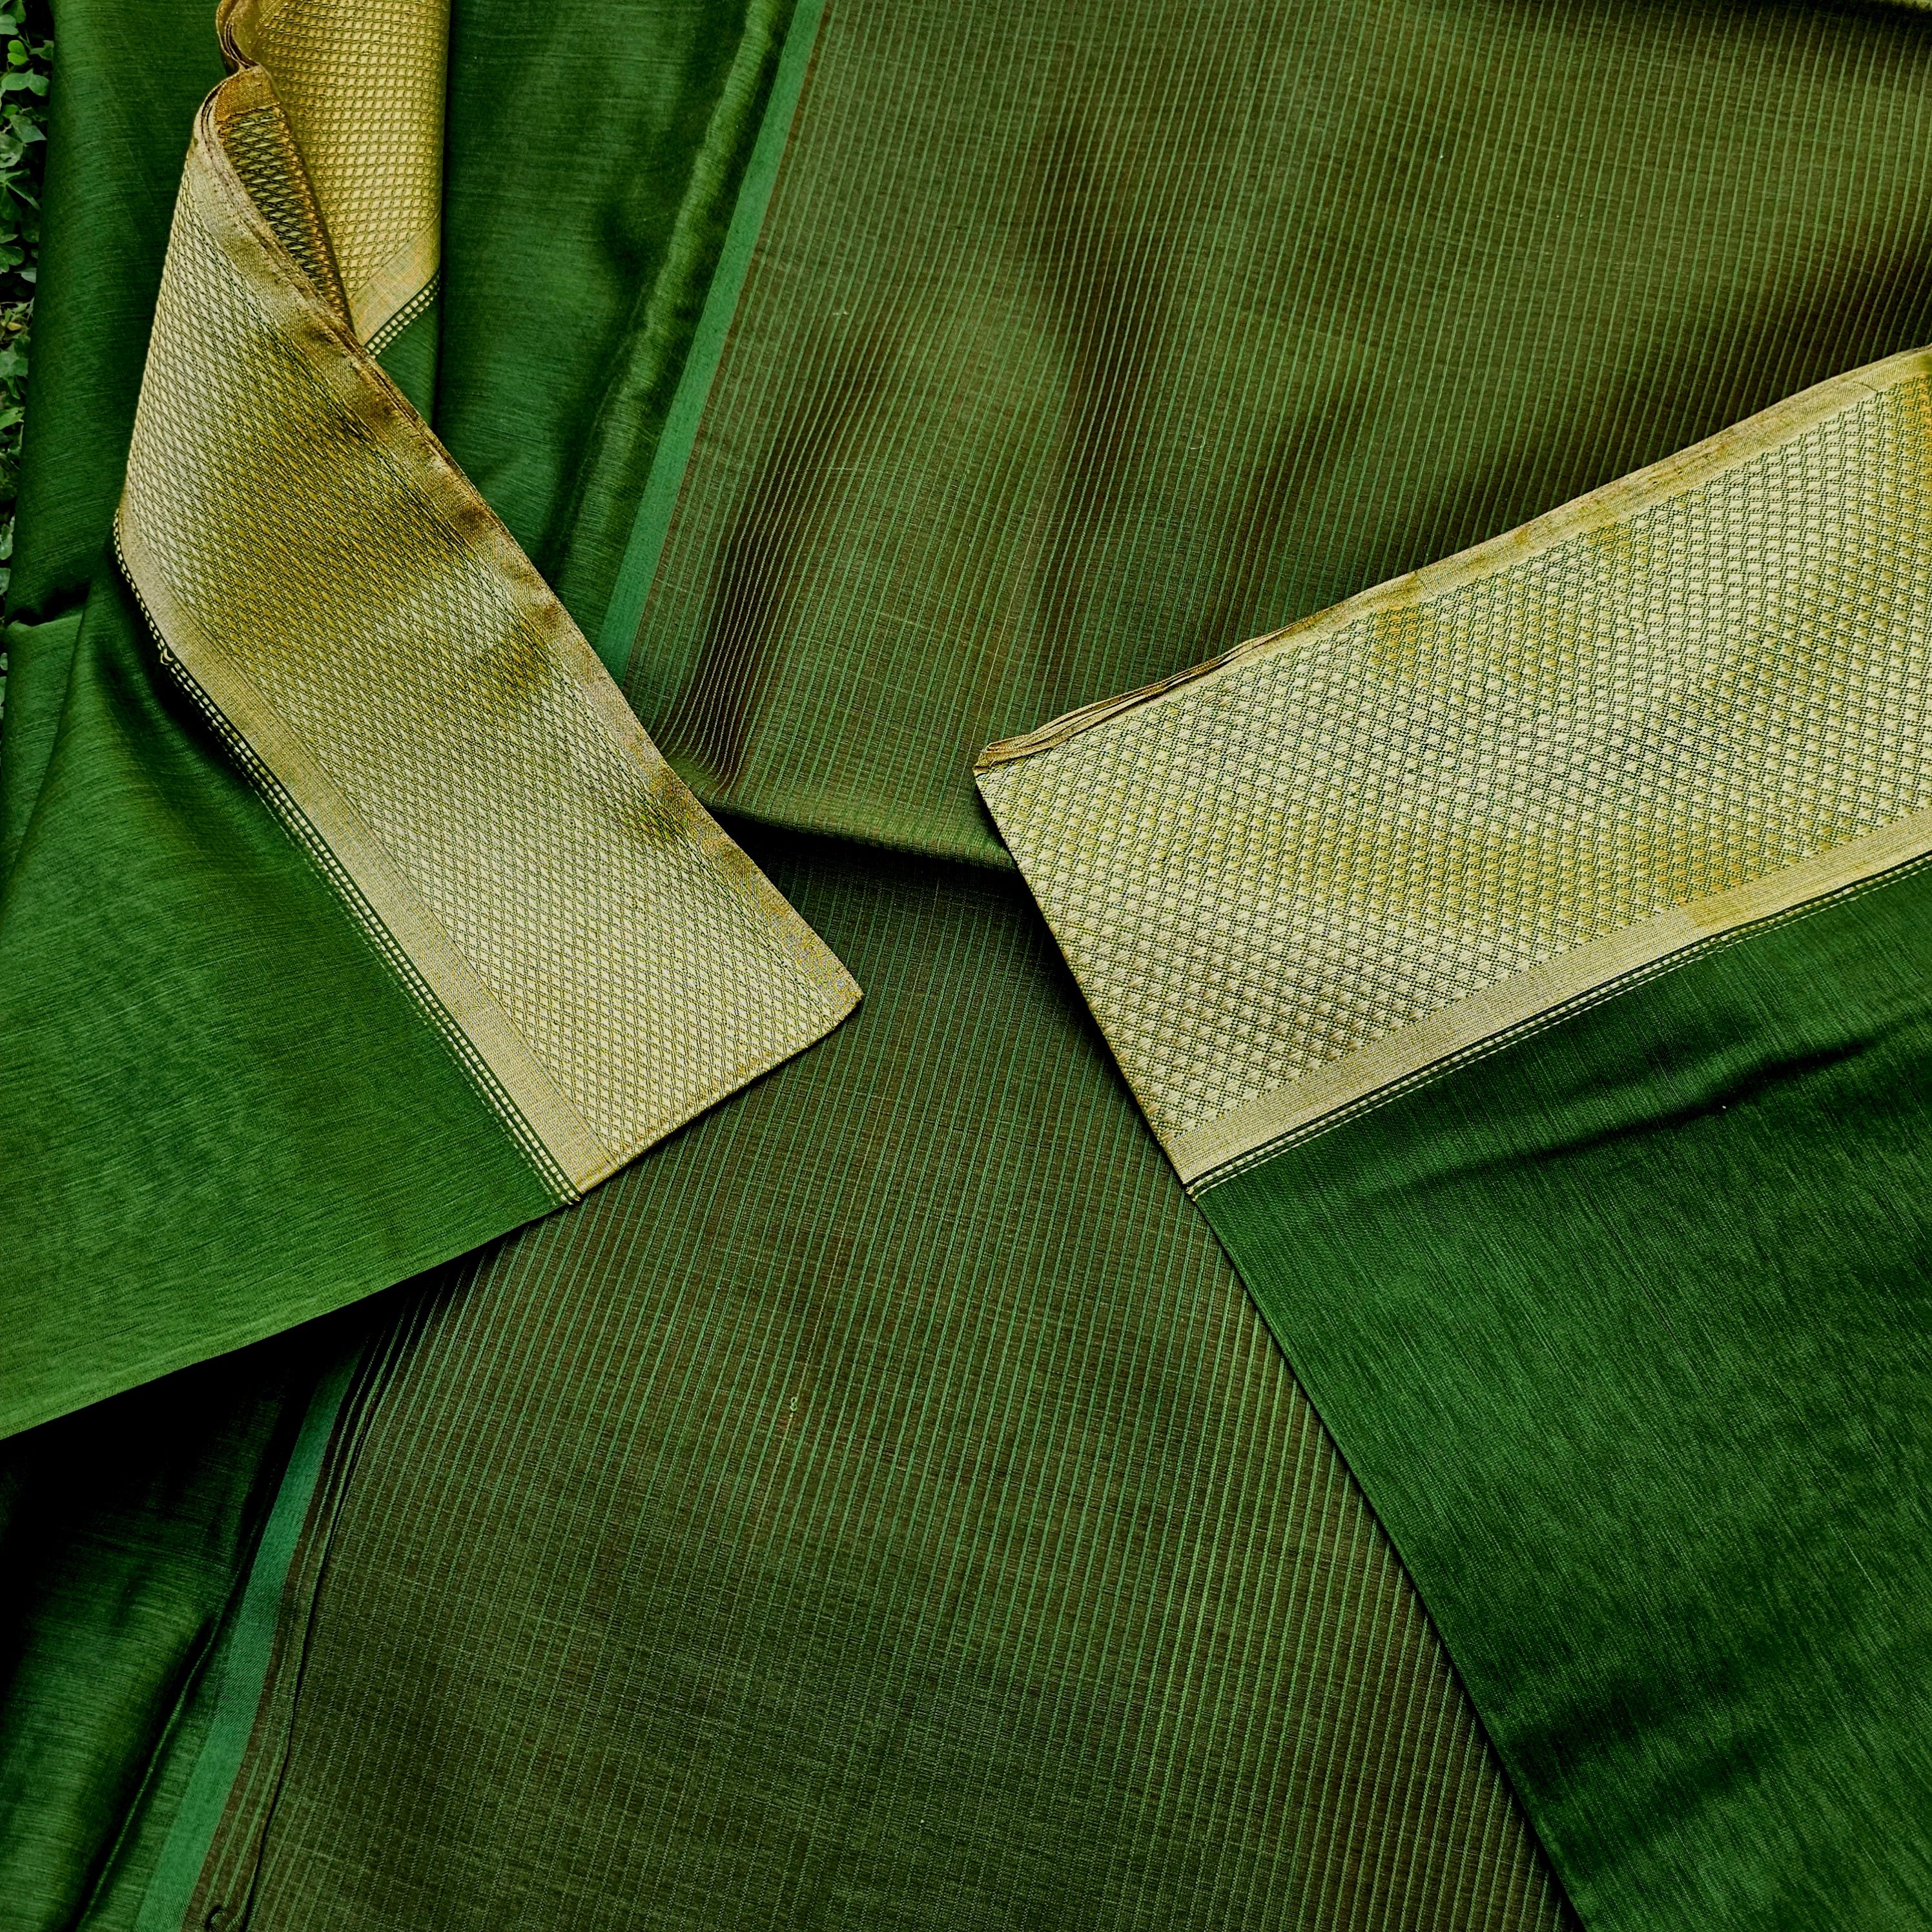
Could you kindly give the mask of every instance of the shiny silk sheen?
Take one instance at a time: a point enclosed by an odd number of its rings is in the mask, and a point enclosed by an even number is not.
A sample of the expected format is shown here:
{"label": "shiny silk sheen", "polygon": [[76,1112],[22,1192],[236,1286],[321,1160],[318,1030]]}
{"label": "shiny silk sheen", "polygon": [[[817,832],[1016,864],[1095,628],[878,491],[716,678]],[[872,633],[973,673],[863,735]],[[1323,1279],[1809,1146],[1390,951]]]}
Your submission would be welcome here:
{"label": "shiny silk sheen", "polygon": [[[1916,1588],[1920,1256],[1891,1209],[1922,1178],[1909,894],[1860,903],[1848,949],[1733,966],[1659,1034],[1600,1030],[1580,1088],[1522,1058],[1465,1120],[1448,1088],[1358,1164],[1310,1144],[1285,1202],[1271,1168],[1208,1198],[1275,1329],[1396,1528],[1393,1546],[1135,1116],[971,790],[970,758],[988,738],[1030,728],[1495,533],[1813,383],[1932,338],[1922,214],[1932,185],[1927,24],[1903,8],[1103,4],[832,0],[737,296],[726,353],[667,455],[670,406],[787,29],[784,7],[458,0],[452,30],[435,423],[459,464],[595,635],[646,474],[670,466],[626,688],[702,796],[824,838],[744,834],[872,997],[850,1025],[544,1222],[426,1290],[380,1305],[387,1344],[333,1442],[283,1608],[260,1726],[176,1924],[251,1910],[262,1932],[549,1932],[560,1924],[1513,1931],[1572,1924],[1533,1822],[1585,1913],[1606,1927],[1910,1924],[1922,1792],[1898,1594]],[[107,573],[80,623],[124,454],[179,154],[196,100],[219,75],[202,0],[66,0],[4,839],[26,855],[9,877],[1,990],[36,1050],[59,1036],[88,1081],[27,1077],[112,1126],[157,1041],[251,1119],[166,1159],[122,1146],[103,1175],[147,1190],[100,1244],[129,1273],[190,1250],[233,1304],[271,1222],[308,1258],[290,1274],[318,1310],[400,1277],[491,1229],[520,1166],[452,1168],[433,1130],[473,1096],[187,708],[154,680],[136,614]],[[120,1636],[124,1696],[82,1695],[88,1589],[40,1591],[9,1631],[57,1778],[14,1777],[22,1881],[0,1916],[126,1932],[188,1783],[194,1687],[181,1633],[220,1624],[292,1430],[266,1383],[160,1384],[136,1424],[185,1439],[169,1402],[231,1405],[188,1502],[130,1564],[123,1496],[70,1495],[79,1569],[180,1583],[178,1615]],[[1713,1509],[1711,1472],[1740,1439],[1795,1455]],[[45,1498],[55,1457],[18,1450],[10,1494]],[[1850,1526],[1801,1486],[1849,1480],[1864,1513]],[[1395,1551],[1426,1579],[1474,1704]],[[1784,994],[1843,980],[1830,1026]],[[1822,1766],[1844,1774],[1801,1816],[1791,1796]],[[178,1731],[118,1720],[186,1697]],[[380,1200],[374,1227],[344,1227],[339,1204]],[[22,1198],[39,1240],[57,1225],[40,1196]]]}

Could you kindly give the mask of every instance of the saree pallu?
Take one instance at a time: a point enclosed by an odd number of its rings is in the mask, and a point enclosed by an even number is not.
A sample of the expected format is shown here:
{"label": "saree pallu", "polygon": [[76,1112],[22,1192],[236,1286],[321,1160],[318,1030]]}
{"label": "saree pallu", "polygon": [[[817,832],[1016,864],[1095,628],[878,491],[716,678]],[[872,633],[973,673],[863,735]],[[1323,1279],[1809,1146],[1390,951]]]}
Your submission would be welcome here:
{"label": "saree pallu", "polygon": [[10,1671],[0,1716],[1,1924],[266,1928],[718,1925],[1882,1928],[1926,1916],[1926,833],[1928,46],[1906,8],[1028,6],[454,9],[393,4],[323,8],[225,8],[223,51],[200,8],[65,13],[4,772],[10,1317]]}

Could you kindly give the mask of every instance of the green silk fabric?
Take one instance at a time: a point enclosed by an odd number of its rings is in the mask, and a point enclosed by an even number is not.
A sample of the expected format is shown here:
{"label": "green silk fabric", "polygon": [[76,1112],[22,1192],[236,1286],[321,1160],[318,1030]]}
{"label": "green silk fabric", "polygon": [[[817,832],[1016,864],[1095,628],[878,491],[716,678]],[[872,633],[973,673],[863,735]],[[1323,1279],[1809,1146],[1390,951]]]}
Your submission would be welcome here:
{"label": "green silk fabric", "polygon": [[106,550],[187,128],[221,64],[206,8],[175,0],[116,8],[82,3],[59,10],[44,280],[18,527],[6,736],[0,775],[0,1314],[10,1340],[0,1372],[0,1432],[9,1432],[331,1310],[545,1210],[552,1202],[406,993],[160,669],[146,626]]}
{"label": "green silk fabric", "polygon": [[400,1316],[390,1364],[335,1452],[345,1475],[297,1569],[270,1701],[185,1922],[243,1909],[254,1932],[465,1932],[814,1925],[970,1932],[1095,1924],[1149,1931],[1408,1924],[1553,1932],[1567,1920],[1420,1606],[1234,1275],[1144,1130],[1018,881],[975,869],[767,836],[747,849],[868,989],[840,1031]]}
{"label": "green silk fabric", "polygon": [[627,692],[656,741],[706,802],[782,824],[993,863],[1006,859],[972,790],[970,761],[986,742],[1146,682],[1514,525],[1840,372],[1932,338],[1923,212],[1932,190],[1932,82],[1926,19],[1890,8],[1361,0],[1312,8],[1187,0],[1082,0],[1044,14],[1024,0],[850,0],[830,8],[725,350],[677,488],[656,505],[662,550],[643,541]]}
{"label": "green silk fabric", "polygon": [[1201,1202],[1410,1566],[1581,1914],[1591,1927],[1735,1932],[1910,1925],[1932,1911],[1932,1735],[1924,1720],[1932,1649],[1932,1420],[1924,1396],[1932,1370],[1932,872],[1923,868],[1711,954],[1209,1190]]}
{"label": "green silk fabric", "polygon": [[[20,1850],[0,1927],[202,1925],[238,1909],[257,1932],[552,1932],[559,1924],[1517,1928],[1572,1922],[1482,1730],[1495,1727],[1592,1922],[1890,1927],[1914,1876],[1906,1718],[1897,1743],[1858,1726],[1888,1682],[1882,1612],[1911,1579],[1904,1264],[1855,1335],[1856,1292],[1827,1276],[1906,1184],[1875,1144],[1906,1085],[1874,1090],[1869,1123],[1822,1082],[1879,1077],[1890,1046],[1781,1082],[1788,1138],[1754,1144],[1742,1172],[1685,1169],[1734,1208],[1724,1264],[1766,1264],[1733,1299],[1664,1250],[1684,1196],[1669,1058],[1601,1015],[1598,1069],[1625,1084],[1572,1094],[1573,1114],[1629,1095],[1587,1151],[1622,1193],[1538,1196],[1555,1185],[1545,1070],[1455,1125],[1489,1149],[1439,1214],[1424,1133],[1368,1160],[1402,1210],[1388,1230],[1358,1178],[1209,1198],[1211,1216],[1427,1584],[1429,1612],[1241,1288],[1136,1117],[972,794],[970,756],[987,738],[1111,692],[1505,526],[1819,379],[1931,335],[1926,22],[1903,9],[1572,4],[1034,9],[833,2],[819,30],[768,210],[741,256],[725,245],[767,95],[788,50],[784,9],[642,1],[512,14],[479,0],[454,10],[442,302],[391,352],[456,457],[594,635],[608,608],[640,610],[626,689],[648,728],[706,800],[778,830],[752,842],[780,888],[854,967],[865,1007],[804,1059],[734,1098],[578,1206],[350,1320],[391,1318],[303,1523],[232,1789],[203,1816],[218,1711],[266,1492],[325,1347],[304,1329],[274,1382],[253,1352],[51,1429],[177,1440],[182,1507],[74,1480],[37,1429],[6,1450],[18,1521],[67,1523],[69,1555],[36,1529],[13,1550],[38,1582],[10,1630],[0,1826]],[[153,674],[151,655],[101,548],[188,118],[218,63],[202,0],[65,0],[1,804],[8,1250],[46,1271],[86,1264],[92,1300],[37,1293],[28,1312],[61,1372],[21,1420],[398,1280],[537,1212],[521,1174],[470,1158],[472,1096],[314,880]],[[1709,1444],[1741,1432],[1870,1484],[1883,1552],[1768,1486],[1685,1530]],[[1714,996],[1709,1036],[1657,1022],[1713,1066],[1784,1022],[1750,996]],[[130,1132],[165,1066],[195,1095],[198,1141]],[[1624,1264],[1692,1340],[1672,1350],[1634,1303],[1570,1306]],[[1791,1666],[1724,1733],[1727,1658]],[[1646,1552],[1649,1620],[1616,1622],[1604,1592]],[[1491,1270],[1484,1242],[1528,1229],[1536,1270]],[[1900,1012],[1868,971],[1838,1026]],[[708,300],[730,320],[716,369],[692,351]],[[104,1605],[175,1592],[167,1617],[116,1619]],[[1847,1781],[1802,1816],[1808,1763]]]}
{"label": "green silk fabric", "polygon": [[[470,1248],[554,1204],[448,1051],[157,664],[153,643],[105,548],[120,482],[176,185],[192,115],[223,67],[205,0],[145,0],[133,10],[76,0],[61,8],[45,262],[15,572],[6,742],[0,777],[0,1310],[14,1341],[0,1367],[0,1434],[319,1316]],[[543,564],[572,584],[602,577],[588,490],[620,545],[628,520],[626,478],[649,460],[770,80],[783,16],[684,4],[548,12],[544,32],[575,52],[532,69],[530,23],[460,8],[452,28],[448,297],[392,344],[386,359]],[[502,368],[506,289],[526,292],[521,353],[536,365]],[[568,132],[548,142],[506,136],[505,117]],[[628,50],[614,84],[610,46]]]}
{"label": "green silk fabric", "polygon": [[[181,162],[194,110],[224,70],[207,0],[62,1],[30,424],[7,640],[10,661],[0,773],[0,1302],[8,1325],[0,1428],[13,1430],[385,1287],[550,1206],[421,1018],[170,684],[106,550]],[[332,1346],[311,1326],[291,1339],[294,1368],[257,1347],[16,1436],[0,1450],[0,1560],[14,1583],[0,1655],[0,1927],[130,1926],[193,1754],[214,1644],[230,1621],[312,1364]],[[734,192],[734,122],[718,104],[737,75],[736,114],[754,122],[770,68],[770,23],[746,56],[734,10],[648,7],[551,10],[544,19],[580,50],[572,84],[548,100],[551,126],[581,126],[586,89],[659,158],[646,192],[624,160],[628,229],[598,200],[577,225],[549,220],[555,178],[525,184],[521,237],[568,236],[577,256],[546,263],[544,286],[574,292],[542,336],[549,364],[512,374],[529,411],[471,410],[561,470],[604,404],[596,386],[641,299],[675,374],[688,283],[708,280],[706,207]],[[458,158],[448,223],[465,248],[451,327],[435,305],[385,352],[385,366],[426,413],[502,338],[502,295],[530,269],[477,251],[488,209],[505,194],[504,155],[539,152],[502,129],[532,125],[529,20],[457,20],[452,132]],[[542,518],[476,447],[500,508],[538,548]],[[624,88],[609,85],[608,30],[627,49]],[[582,265],[614,242],[593,304]]]}

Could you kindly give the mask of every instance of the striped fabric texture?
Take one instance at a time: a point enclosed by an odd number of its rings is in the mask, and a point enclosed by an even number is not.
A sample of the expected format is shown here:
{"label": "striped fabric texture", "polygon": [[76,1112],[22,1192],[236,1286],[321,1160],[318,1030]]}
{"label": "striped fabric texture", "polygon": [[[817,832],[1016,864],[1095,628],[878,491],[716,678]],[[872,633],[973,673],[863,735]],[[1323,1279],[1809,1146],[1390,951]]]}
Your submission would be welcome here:
{"label": "striped fabric texture", "polygon": [[1162,676],[1520,523],[1837,374],[1928,340],[1929,277],[1922,224],[1932,171],[1926,22],[1904,10],[1353,0],[1310,10],[1261,0],[1088,0],[1046,8],[1024,0],[834,0],[638,633],[627,688],[656,740],[705,800],[794,825],[999,863],[1004,856],[971,790],[971,758],[987,742]]}
{"label": "striped fabric texture", "polygon": [[[1248,1298],[1144,1126],[972,790],[976,750],[1508,527],[1831,375],[1926,339],[1932,276],[1922,238],[1932,152],[1925,23],[1906,10],[1350,0],[1330,8],[1172,0],[830,0],[722,360],[656,458],[671,479],[646,583],[625,688],[646,730],[868,989],[866,1006],[830,1040],[692,1124],[583,1202],[410,1295],[340,1426],[292,1568],[258,1722],[182,1924],[266,1932],[516,1932],[717,1926],[1548,1932],[1571,1921],[1414,1589]],[[518,92],[528,19],[474,0],[457,8],[440,433],[593,635],[704,254],[616,245],[644,163],[722,134],[677,214],[707,236],[772,64],[770,10],[623,17],[638,48],[706,47],[707,88],[599,121],[598,85]],[[596,20],[566,8],[546,22],[591,84],[610,62]],[[529,326],[502,326],[517,263],[592,265],[530,275]]]}
{"label": "striped fabric texture", "polygon": [[500,1932],[504,1927],[1054,1927],[1556,1929],[1567,1919],[1418,1602],[1250,1304],[1145,1132],[1018,886],[960,868],[787,840],[754,842],[754,856],[869,987],[848,1027],[609,1184],[412,1305],[321,1490],[259,1731],[187,1922],[248,1910],[252,1932]]}

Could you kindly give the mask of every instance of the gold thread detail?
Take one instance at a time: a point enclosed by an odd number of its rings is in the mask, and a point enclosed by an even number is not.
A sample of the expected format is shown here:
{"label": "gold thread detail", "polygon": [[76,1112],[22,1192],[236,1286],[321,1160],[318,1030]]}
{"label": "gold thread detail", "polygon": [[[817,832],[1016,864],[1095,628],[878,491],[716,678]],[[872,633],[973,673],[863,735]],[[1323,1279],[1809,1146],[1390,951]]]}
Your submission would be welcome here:
{"label": "gold thread detail", "polygon": [[1932,841],[1932,761],[1926,751],[1932,635],[1932,352],[1918,351],[1837,380],[1484,545],[1376,590],[1160,686],[1074,713],[982,755],[979,785],[1163,1145],[1197,1190],[1241,1163],[1736,932],[1916,860]]}
{"label": "gold thread detail", "polygon": [[438,272],[448,0],[223,0],[218,28],[232,58],[264,71],[300,154],[340,278],[352,328],[364,343],[372,343],[428,286]]}
{"label": "gold thread detail", "polygon": [[594,1183],[675,1126],[829,1030],[859,997],[844,969],[672,775],[555,597],[355,335],[329,279],[336,260],[302,190],[302,164],[267,74],[246,66],[212,94],[198,117],[178,198],[116,530],[124,566],[170,664],[446,1037],[562,1199]]}
{"label": "gold thread detail", "polygon": [[[341,896],[365,940],[421,1006],[462,1070],[561,1204],[581,1198],[462,1025],[415,966],[407,952],[376,914],[356,880],[270,768],[169,647],[136,586],[134,593],[154,636],[161,664],[261,794],[283,827],[327,884]],[[117,559],[132,585],[118,524],[113,536]]]}

